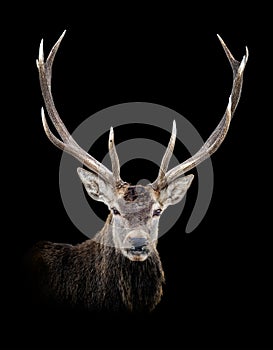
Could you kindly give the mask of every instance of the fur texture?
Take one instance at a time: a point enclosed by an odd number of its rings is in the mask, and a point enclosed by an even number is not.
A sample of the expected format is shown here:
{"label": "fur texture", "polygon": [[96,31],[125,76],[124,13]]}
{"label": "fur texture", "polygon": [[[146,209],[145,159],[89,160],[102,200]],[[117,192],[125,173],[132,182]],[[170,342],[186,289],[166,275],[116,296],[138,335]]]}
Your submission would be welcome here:
{"label": "fur texture", "polygon": [[31,255],[33,278],[37,283],[40,295],[47,300],[54,301],[61,305],[65,305],[97,311],[152,311],[160,301],[162,294],[162,285],[164,281],[164,274],[159,255],[156,248],[145,261],[141,262],[128,260],[117,248],[113,248],[110,224],[111,214],[110,214],[103,228],[96,236],[94,240],[88,240],[76,246],[46,242],[39,242],[33,249]]}

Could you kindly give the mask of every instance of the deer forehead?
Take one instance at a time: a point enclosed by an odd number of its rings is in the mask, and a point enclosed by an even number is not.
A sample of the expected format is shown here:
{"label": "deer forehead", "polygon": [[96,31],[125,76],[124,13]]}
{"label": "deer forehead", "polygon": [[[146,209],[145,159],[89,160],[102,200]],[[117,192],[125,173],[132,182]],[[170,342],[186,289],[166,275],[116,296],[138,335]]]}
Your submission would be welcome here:
{"label": "deer forehead", "polygon": [[120,192],[117,202],[119,208],[122,212],[127,213],[138,211],[150,211],[152,207],[157,201],[157,193],[149,186],[135,185],[137,186],[128,186]]}

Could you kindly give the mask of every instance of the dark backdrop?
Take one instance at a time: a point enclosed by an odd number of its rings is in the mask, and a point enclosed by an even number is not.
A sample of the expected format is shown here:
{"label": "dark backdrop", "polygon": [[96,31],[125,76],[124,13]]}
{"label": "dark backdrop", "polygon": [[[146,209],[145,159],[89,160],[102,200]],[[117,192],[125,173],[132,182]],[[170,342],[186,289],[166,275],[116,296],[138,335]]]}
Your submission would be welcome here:
{"label": "dark backdrop", "polygon": [[[73,15],[74,7],[66,8],[57,16],[54,8],[39,7],[35,13],[26,7],[15,9],[22,12],[19,20],[11,19],[12,31],[6,36],[7,44],[3,45],[3,55],[12,65],[2,71],[8,78],[6,86],[8,108],[6,118],[11,121],[5,146],[13,144],[8,161],[9,193],[7,204],[8,234],[2,233],[7,242],[2,249],[4,282],[2,304],[4,324],[2,340],[8,345],[42,347],[65,346],[122,347],[197,346],[268,345],[269,337],[272,290],[270,279],[270,252],[269,229],[265,227],[264,201],[261,195],[264,181],[260,174],[261,157],[266,149],[264,134],[265,124],[261,106],[266,49],[262,41],[266,27],[266,9],[247,9],[245,14],[234,10],[224,18],[225,9],[217,9],[212,16],[210,9],[197,7],[194,11],[185,11],[174,8],[157,8],[137,7],[120,12],[117,8],[86,8]],[[189,191],[183,215],[170,232],[159,240],[158,247],[166,275],[166,284],[162,301],[152,314],[124,316],[37,309],[33,304],[21,271],[22,257],[33,244],[41,239],[77,244],[86,239],[72,224],[62,204],[58,183],[58,172],[61,152],[52,146],[45,136],[41,125],[40,112],[42,101],[35,62],[41,37],[45,39],[45,53],[49,50],[64,29],[68,29],[54,66],[53,93],[58,110],[69,130],[73,131],[85,118],[102,109],[119,103],[141,101],[164,105],[180,113],[190,121],[205,140],[217,125],[225,110],[232,83],[231,69],[216,36],[221,35],[236,58],[240,60],[245,52],[245,45],[249,46],[250,56],[246,69],[242,97],[225,142],[212,158],[215,179],[213,197],[205,219],[191,235],[185,235],[185,227],[195,201],[198,188],[196,180]],[[96,150],[95,157],[100,158],[107,152],[106,145],[104,150]],[[133,179],[129,169],[124,169],[124,179]],[[260,28],[254,23],[259,15],[262,21]],[[116,134],[117,143],[122,141],[122,135]],[[183,156],[176,150],[175,155],[182,160]]]}

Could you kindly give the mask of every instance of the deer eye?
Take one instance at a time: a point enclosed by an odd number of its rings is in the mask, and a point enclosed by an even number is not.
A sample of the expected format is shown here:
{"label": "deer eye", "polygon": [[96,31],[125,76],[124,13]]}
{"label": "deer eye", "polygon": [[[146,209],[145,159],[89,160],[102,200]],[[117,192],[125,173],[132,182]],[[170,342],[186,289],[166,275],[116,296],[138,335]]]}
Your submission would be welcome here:
{"label": "deer eye", "polygon": [[161,209],[157,209],[153,211],[153,217],[156,216],[160,216],[160,215],[162,211]]}
{"label": "deer eye", "polygon": [[112,208],[112,211],[114,215],[120,215],[120,213],[116,208]]}

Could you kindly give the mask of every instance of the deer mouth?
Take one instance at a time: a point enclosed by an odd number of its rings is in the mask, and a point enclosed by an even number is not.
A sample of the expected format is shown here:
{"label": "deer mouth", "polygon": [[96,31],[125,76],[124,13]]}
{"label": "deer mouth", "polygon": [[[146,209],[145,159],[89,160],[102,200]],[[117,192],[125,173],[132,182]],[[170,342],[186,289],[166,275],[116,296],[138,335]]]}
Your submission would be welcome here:
{"label": "deer mouth", "polygon": [[135,261],[142,261],[146,260],[148,256],[150,251],[147,247],[148,246],[144,246],[142,247],[136,247],[126,248],[125,250],[125,254],[130,260]]}
{"label": "deer mouth", "polygon": [[145,231],[140,229],[136,229],[129,232],[127,236],[125,238],[123,242],[123,254],[132,261],[142,261],[146,260],[150,253],[151,243],[149,237],[149,236]]}

